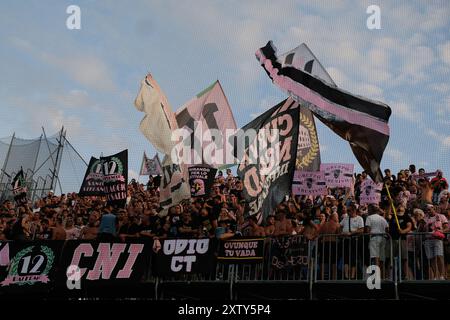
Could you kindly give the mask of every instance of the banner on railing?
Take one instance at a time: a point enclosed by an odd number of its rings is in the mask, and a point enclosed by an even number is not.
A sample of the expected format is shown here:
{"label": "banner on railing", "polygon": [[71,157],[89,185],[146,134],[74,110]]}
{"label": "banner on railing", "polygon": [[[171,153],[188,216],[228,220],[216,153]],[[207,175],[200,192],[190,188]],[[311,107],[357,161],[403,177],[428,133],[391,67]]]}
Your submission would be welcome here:
{"label": "banner on railing", "polygon": [[248,239],[242,238],[244,239],[236,239],[221,241],[219,249],[219,253],[217,258],[219,262],[232,264],[245,263],[245,264],[252,263],[258,263],[262,261],[264,257],[264,238],[256,238]]}
{"label": "banner on railing", "polygon": [[103,284],[106,280],[108,284],[137,282],[141,281],[149,267],[150,263],[152,245],[152,241],[135,241],[132,243],[112,243],[92,241],[66,241],[61,260],[62,272],[59,273],[60,280],[66,282],[68,268],[70,267],[74,270],[78,269],[79,277],[81,281],[81,286]]}
{"label": "banner on railing", "polygon": [[272,239],[271,250],[271,258],[270,262],[274,270],[282,271],[289,270],[295,268],[308,267],[309,253],[309,248],[308,241],[305,241],[303,237],[295,236],[289,237],[281,237]]}
{"label": "banner on railing", "polygon": [[153,247],[154,257],[152,265],[154,274],[158,276],[167,275],[171,275],[191,273],[204,274],[213,272],[214,268],[213,268],[215,259],[213,241],[207,238],[208,239],[175,239],[155,240]]}
{"label": "banner on railing", "polygon": [[56,279],[57,264],[59,259],[63,243],[58,241],[37,242],[14,242],[0,242],[0,290],[6,290],[9,292],[41,292],[49,290]]}

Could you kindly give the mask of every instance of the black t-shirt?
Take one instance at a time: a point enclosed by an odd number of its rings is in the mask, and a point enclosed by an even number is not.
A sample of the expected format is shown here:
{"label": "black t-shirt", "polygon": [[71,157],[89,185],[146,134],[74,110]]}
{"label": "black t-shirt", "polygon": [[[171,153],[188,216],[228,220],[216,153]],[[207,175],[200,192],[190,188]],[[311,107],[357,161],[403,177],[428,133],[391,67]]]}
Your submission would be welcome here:
{"label": "black t-shirt", "polygon": [[40,238],[44,240],[51,240],[52,238],[52,232],[51,230],[47,230],[45,231],[40,234]]}
{"label": "black t-shirt", "polygon": [[219,204],[215,204],[213,205],[209,215],[211,220],[217,220],[220,215],[220,212],[222,208],[222,204],[221,203]]}
{"label": "black t-shirt", "polygon": [[[389,232],[393,240],[404,239],[402,240],[406,239],[406,234],[402,235],[399,233],[395,217],[393,214],[389,222]],[[398,221],[401,229],[405,229],[407,228],[407,224],[410,223],[412,224],[412,221],[410,217],[406,214],[405,214],[401,216],[398,216]]]}
{"label": "black t-shirt", "polygon": [[147,225],[145,225],[141,224],[139,227],[139,232],[153,233],[154,228],[151,224]]}
{"label": "black t-shirt", "polygon": [[133,234],[133,235],[140,232],[140,228],[141,229],[139,225],[135,223],[134,223],[130,225],[128,230],[128,234]]}
{"label": "black t-shirt", "polygon": [[128,224],[121,226],[121,228],[119,230],[119,234],[126,234],[133,235],[140,232],[140,226],[134,223],[132,224]]}
{"label": "black t-shirt", "polygon": [[11,234],[13,240],[26,240],[26,236],[23,229],[22,222],[23,218],[19,218],[14,224],[12,227]]}
{"label": "black t-shirt", "polygon": [[192,221],[188,223],[184,223],[181,219],[176,225],[177,226],[178,236],[182,238],[192,238],[197,236],[191,233],[185,233],[181,231],[180,230],[181,227],[187,229],[193,230],[197,230],[198,228],[198,226],[194,223]]}
{"label": "black t-shirt", "polygon": [[201,227],[201,228],[206,230],[206,232],[209,232],[212,228],[212,226],[210,218],[207,216],[199,216],[197,219],[197,225]]}

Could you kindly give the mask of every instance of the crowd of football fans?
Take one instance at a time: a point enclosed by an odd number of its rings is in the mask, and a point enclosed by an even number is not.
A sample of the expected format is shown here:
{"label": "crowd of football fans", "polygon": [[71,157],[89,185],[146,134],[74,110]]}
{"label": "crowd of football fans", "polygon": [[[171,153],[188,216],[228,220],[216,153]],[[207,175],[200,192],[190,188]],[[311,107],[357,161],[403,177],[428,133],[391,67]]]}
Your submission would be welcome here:
{"label": "crowd of football fans", "polygon": [[[389,256],[387,241],[391,241],[402,251],[392,253],[409,262],[404,263],[404,277],[412,276],[413,269],[425,267],[410,256],[420,254],[415,248],[418,237],[411,240],[407,237],[414,234],[422,234],[419,246],[428,259],[428,279],[442,279],[446,277],[447,240],[448,222],[450,215],[450,195],[448,184],[441,171],[436,171],[435,176],[427,175],[422,168],[417,172],[413,164],[408,169],[402,170],[393,176],[389,170],[385,170],[384,187],[381,192],[381,202],[376,205],[360,205],[360,185],[367,176],[365,172],[355,176],[354,188],[331,188],[328,195],[315,197],[289,195],[271,214],[263,220],[261,216],[249,214],[249,206],[242,194],[242,182],[228,169],[224,175],[220,170],[210,194],[202,197],[197,197],[164,211],[159,205],[158,179],[150,177],[146,185],[133,181],[129,184],[126,208],[118,208],[107,204],[103,197],[81,197],[74,193],[57,196],[52,193],[43,198],[24,206],[16,206],[13,200],[4,201],[0,208],[0,240],[71,240],[75,239],[113,241],[125,241],[136,238],[193,238],[206,237],[222,239],[243,236],[258,236],[265,237],[301,235],[308,240],[319,240],[320,248],[328,258],[322,260],[329,265],[344,255],[346,267],[345,278],[353,278],[357,255],[348,252],[355,244],[356,237],[366,237],[366,254],[381,266]],[[337,237],[344,238],[344,250],[338,250]],[[388,197],[387,186],[393,201]]]}

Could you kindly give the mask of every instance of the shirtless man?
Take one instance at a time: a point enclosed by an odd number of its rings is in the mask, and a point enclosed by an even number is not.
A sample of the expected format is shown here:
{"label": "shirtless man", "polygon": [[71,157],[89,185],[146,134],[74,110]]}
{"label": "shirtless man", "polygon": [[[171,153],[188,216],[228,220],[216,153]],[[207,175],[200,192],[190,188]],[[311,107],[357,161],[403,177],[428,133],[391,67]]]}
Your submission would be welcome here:
{"label": "shirtless man", "polygon": [[275,231],[275,217],[273,215],[269,215],[267,219],[267,226],[265,228],[265,232],[266,236],[270,236],[274,235]]}
{"label": "shirtless man", "polygon": [[286,218],[286,214],[285,210],[280,210],[278,214],[278,221],[275,222],[275,227],[274,236],[292,235],[292,224],[290,220]]}
{"label": "shirtless man", "polygon": [[430,204],[432,203],[432,199],[433,191],[430,182],[422,178],[421,177],[418,181],[419,186],[421,190],[421,203],[422,207],[426,205],[426,204]]}
{"label": "shirtless man", "polygon": [[56,224],[54,228],[53,229],[52,240],[66,240],[66,232],[63,226],[62,218],[60,217],[59,216],[56,220]]}
{"label": "shirtless man", "polygon": [[93,240],[97,238],[98,231],[97,220],[97,214],[98,213],[94,212],[90,214],[89,218],[88,223],[81,231],[81,233],[80,238],[84,240]]}
{"label": "shirtless man", "polygon": [[[325,269],[328,268],[329,277],[331,276],[331,280],[335,280],[337,273],[336,263],[338,259],[337,254],[337,236],[340,232],[339,215],[335,212],[330,215],[329,220],[325,222],[319,230],[319,234],[324,235],[319,246],[319,250],[322,254],[321,255],[321,264],[322,262],[321,270],[322,280],[325,280]],[[331,275],[330,273],[330,268],[331,270]]]}
{"label": "shirtless man", "polygon": [[254,215],[249,217],[249,223],[251,230],[250,235],[252,236],[259,237],[263,237],[265,236],[265,232],[264,228],[258,225],[257,222],[257,217]]}

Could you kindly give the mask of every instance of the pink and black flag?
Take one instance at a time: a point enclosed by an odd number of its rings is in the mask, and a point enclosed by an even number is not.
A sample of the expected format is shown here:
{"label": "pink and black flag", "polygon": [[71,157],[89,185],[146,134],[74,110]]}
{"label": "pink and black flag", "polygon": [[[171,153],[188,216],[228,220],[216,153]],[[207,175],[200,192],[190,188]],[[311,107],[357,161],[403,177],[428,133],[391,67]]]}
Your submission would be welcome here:
{"label": "pink and black flag", "polygon": [[[351,94],[322,79],[296,67],[295,63],[286,63],[277,56],[275,47],[270,40],[266,46],[259,49],[256,53],[257,58],[269,76],[278,87],[285,91],[295,100],[312,111],[314,115],[337,134],[349,142],[354,154],[361,165],[374,181],[381,182],[382,176],[380,164],[384,151],[389,139],[389,130],[388,121],[391,114],[391,109],[388,105]],[[295,52],[294,55],[282,56],[287,59],[295,61]],[[313,65],[314,61],[309,63]]]}
{"label": "pink and black flag", "polygon": [[366,179],[361,183],[360,188],[361,193],[360,196],[360,204],[378,204],[381,200],[381,192],[383,185],[382,183],[377,183],[369,179]]}
{"label": "pink and black flag", "polygon": [[327,186],[331,188],[338,187],[352,187],[353,183],[353,176],[354,166],[353,164],[337,163],[329,163],[323,164],[323,162],[320,166],[320,170],[325,173],[325,178]]}
{"label": "pink and black flag", "polygon": [[327,188],[325,180],[325,176],[324,172],[320,171],[315,172],[303,171],[295,171],[293,180],[292,189],[292,193],[295,195],[312,195],[310,196],[327,195]]}
{"label": "pink and black flag", "polygon": [[[221,167],[227,164],[225,154],[225,150],[222,150],[222,154],[214,153],[214,158],[205,161],[203,153],[204,149],[208,148],[209,142],[202,142],[202,137],[207,130],[219,130],[223,137],[226,137],[226,130],[235,130],[237,126],[228,100],[219,81],[218,80],[199,93],[192,99],[185,103],[176,113],[176,120],[179,128],[183,128],[191,132],[191,136],[187,141],[191,143],[190,147],[192,154],[190,163],[195,165],[206,164],[216,167]],[[215,141],[217,149],[222,149],[220,141]],[[201,125],[200,129],[197,127]]]}

